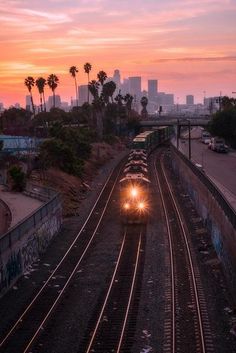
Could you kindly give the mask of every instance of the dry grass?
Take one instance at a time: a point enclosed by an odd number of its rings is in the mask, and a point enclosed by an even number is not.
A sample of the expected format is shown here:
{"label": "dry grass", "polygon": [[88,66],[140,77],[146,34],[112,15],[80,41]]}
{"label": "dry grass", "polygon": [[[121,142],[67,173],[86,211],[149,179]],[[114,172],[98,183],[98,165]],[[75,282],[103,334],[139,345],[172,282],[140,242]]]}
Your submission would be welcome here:
{"label": "dry grass", "polygon": [[85,193],[91,182],[94,179],[98,172],[99,168],[119,153],[123,146],[119,144],[114,145],[116,146],[111,146],[105,143],[94,143],[92,147],[92,151],[91,156],[89,160],[85,162],[85,170],[83,180],[77,177],[68,174],[60,170],[55,168],[51,168],[46,171],[43,175],[37,171],[34,171],[31,176],[31,180],[35,183],[46,186],[51,187],[57,190],[62,195],[63,205],[63,216],[65,217],[78,214],[81,200],[85,198]]}

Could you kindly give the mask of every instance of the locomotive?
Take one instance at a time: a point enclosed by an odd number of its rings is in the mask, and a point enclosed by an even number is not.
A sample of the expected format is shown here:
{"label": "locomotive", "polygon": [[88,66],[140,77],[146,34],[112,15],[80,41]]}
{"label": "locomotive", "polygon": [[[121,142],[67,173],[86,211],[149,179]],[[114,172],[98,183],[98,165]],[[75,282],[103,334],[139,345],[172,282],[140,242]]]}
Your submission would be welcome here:
{"label": "locomotive", "polygon": [[148,169],[147,160],[148,156],[156,147],[169,139],[171,131],[169,127],[160,127],[154,130],[142,132],[133,139],[132,144],[132,148],[129,154],[127,163],[124,168],[119,184],[120,188],[120,212],[122,221],[124,224],[143,223],[147,223],[148,215],[150,211],[150,182],[148,174]]}

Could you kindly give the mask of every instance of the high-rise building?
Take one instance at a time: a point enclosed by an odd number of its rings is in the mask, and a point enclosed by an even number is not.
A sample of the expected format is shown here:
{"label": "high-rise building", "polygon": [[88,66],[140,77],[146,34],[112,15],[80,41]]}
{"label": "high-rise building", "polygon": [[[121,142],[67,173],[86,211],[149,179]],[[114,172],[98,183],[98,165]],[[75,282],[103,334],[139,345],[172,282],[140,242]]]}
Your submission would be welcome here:
{"label": "high-rise building", "polygon": [[[86,102],[88,102],[88,85],[80,85],[79,88],[79,106],[81,106]],[[93,98],[90,92],[89,93],[89,102],[91,103],[93,99]]]}
{"label": "high-rise building", "polygon": [[121,94],[123,95],[127,95],[125,94],[129,93],[129,79],[125,78],[123,81],[123,83],[121,85]]}
{"label": "high-rise building", "polygon": [[121,79],[120,72],[117,68],[116,70],[114,70],[113,78],[112,79],[115,83],[118,89],[119,86],[120,88],[121,83]]}
{"label": "high-rise building", "polygon": [[174,94],[167,94],[163,92],[158,92],[157,95],[157,101],[159,105],[174,105]]}
{"label": "high-rise building", "polygon": [[4,107],[3,103],[0,102],[0,113],[4,111]]}
{"label": "high-rise building", "polygon": [[[54,107],[54,98],[53,96],[49,96],[48,99],[46,106],[47,104],[47,110],[49,110]],[[61,106],[61,99],[60,95],[55,95],[55,108],[60,108]]]}
{"label": "high-rise building", "polygon": [[189,105],[194,105],[194,96],[192,95],[186,95],[186,104]]}
{"label": "high-rise building", "polygon": [[158,81],[156,80],[148,80],[148,96],[149,100],[151,100],[152,101],[156,99],[158,90]]}
{"label": "high-rise building", "polygon": [[141,77],[129,77],[129,93],[133,96],[134,96],[138,99],[140,98],[141,94]]}
{"label": "high-rise building", "polygon": [[31,111],[33,111],[32,107],[31,96],[30,95],[26,95],[26,110]]}

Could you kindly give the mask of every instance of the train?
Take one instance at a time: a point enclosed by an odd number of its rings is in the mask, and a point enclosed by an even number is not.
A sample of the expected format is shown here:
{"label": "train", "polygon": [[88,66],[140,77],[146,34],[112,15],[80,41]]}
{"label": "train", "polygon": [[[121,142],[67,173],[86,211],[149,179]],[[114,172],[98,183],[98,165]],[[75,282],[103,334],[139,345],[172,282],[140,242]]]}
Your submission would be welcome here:
{"label": "train", "polygon": [[133,139],[131,146],[131,150],[128,156],[126,165],[125,165],[119,182],[120,194],[120,212],[122,223],[127,224],[146,224],[151,210],[150,207],[150,183],[148,168],[148,156],[155,148],[169,139],[171,134],[171,128],[167,126],[163,127],[159,127],[156,129],[142,132]]}

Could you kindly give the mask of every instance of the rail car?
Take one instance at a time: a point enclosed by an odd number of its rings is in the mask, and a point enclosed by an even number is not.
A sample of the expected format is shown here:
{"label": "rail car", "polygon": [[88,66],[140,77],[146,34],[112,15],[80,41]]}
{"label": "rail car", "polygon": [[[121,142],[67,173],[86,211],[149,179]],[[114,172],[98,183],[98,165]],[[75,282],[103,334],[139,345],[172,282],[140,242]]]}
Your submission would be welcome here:
{"label": "rail car", "polygon": [[121,179],[119,183],[120,189],[120,211],[123,224],[146,223],[147,221],[149,209],[149,189],[150,181],[144,173],[133,173],[128,173]]}
{"label": "rail car", "polygon": [[144,151],[148,154],[159,145],[165,142],[170,138],[171,132],[171,127],[167,126],[162,126],[164,127],[159,127],[153,130],[145,131],[136,136],[133,140],[132,145],[132,150],[136,150],[140,151],[140,150]]}
{"label": "rail car", "polygon": [[169,139],[171,131],[170,127],[158,127],[157,129],[149,131],[144,131],[135,137],[132,142],[132,148],[128,157],[128,161],[124,168],[122,177],[119,183],[120,189],[120,211],[122,222],[126,224],[131,223],[146,223],[147,221],[150,210],[150,181],[148,175],[147,157],[156,147]]}

